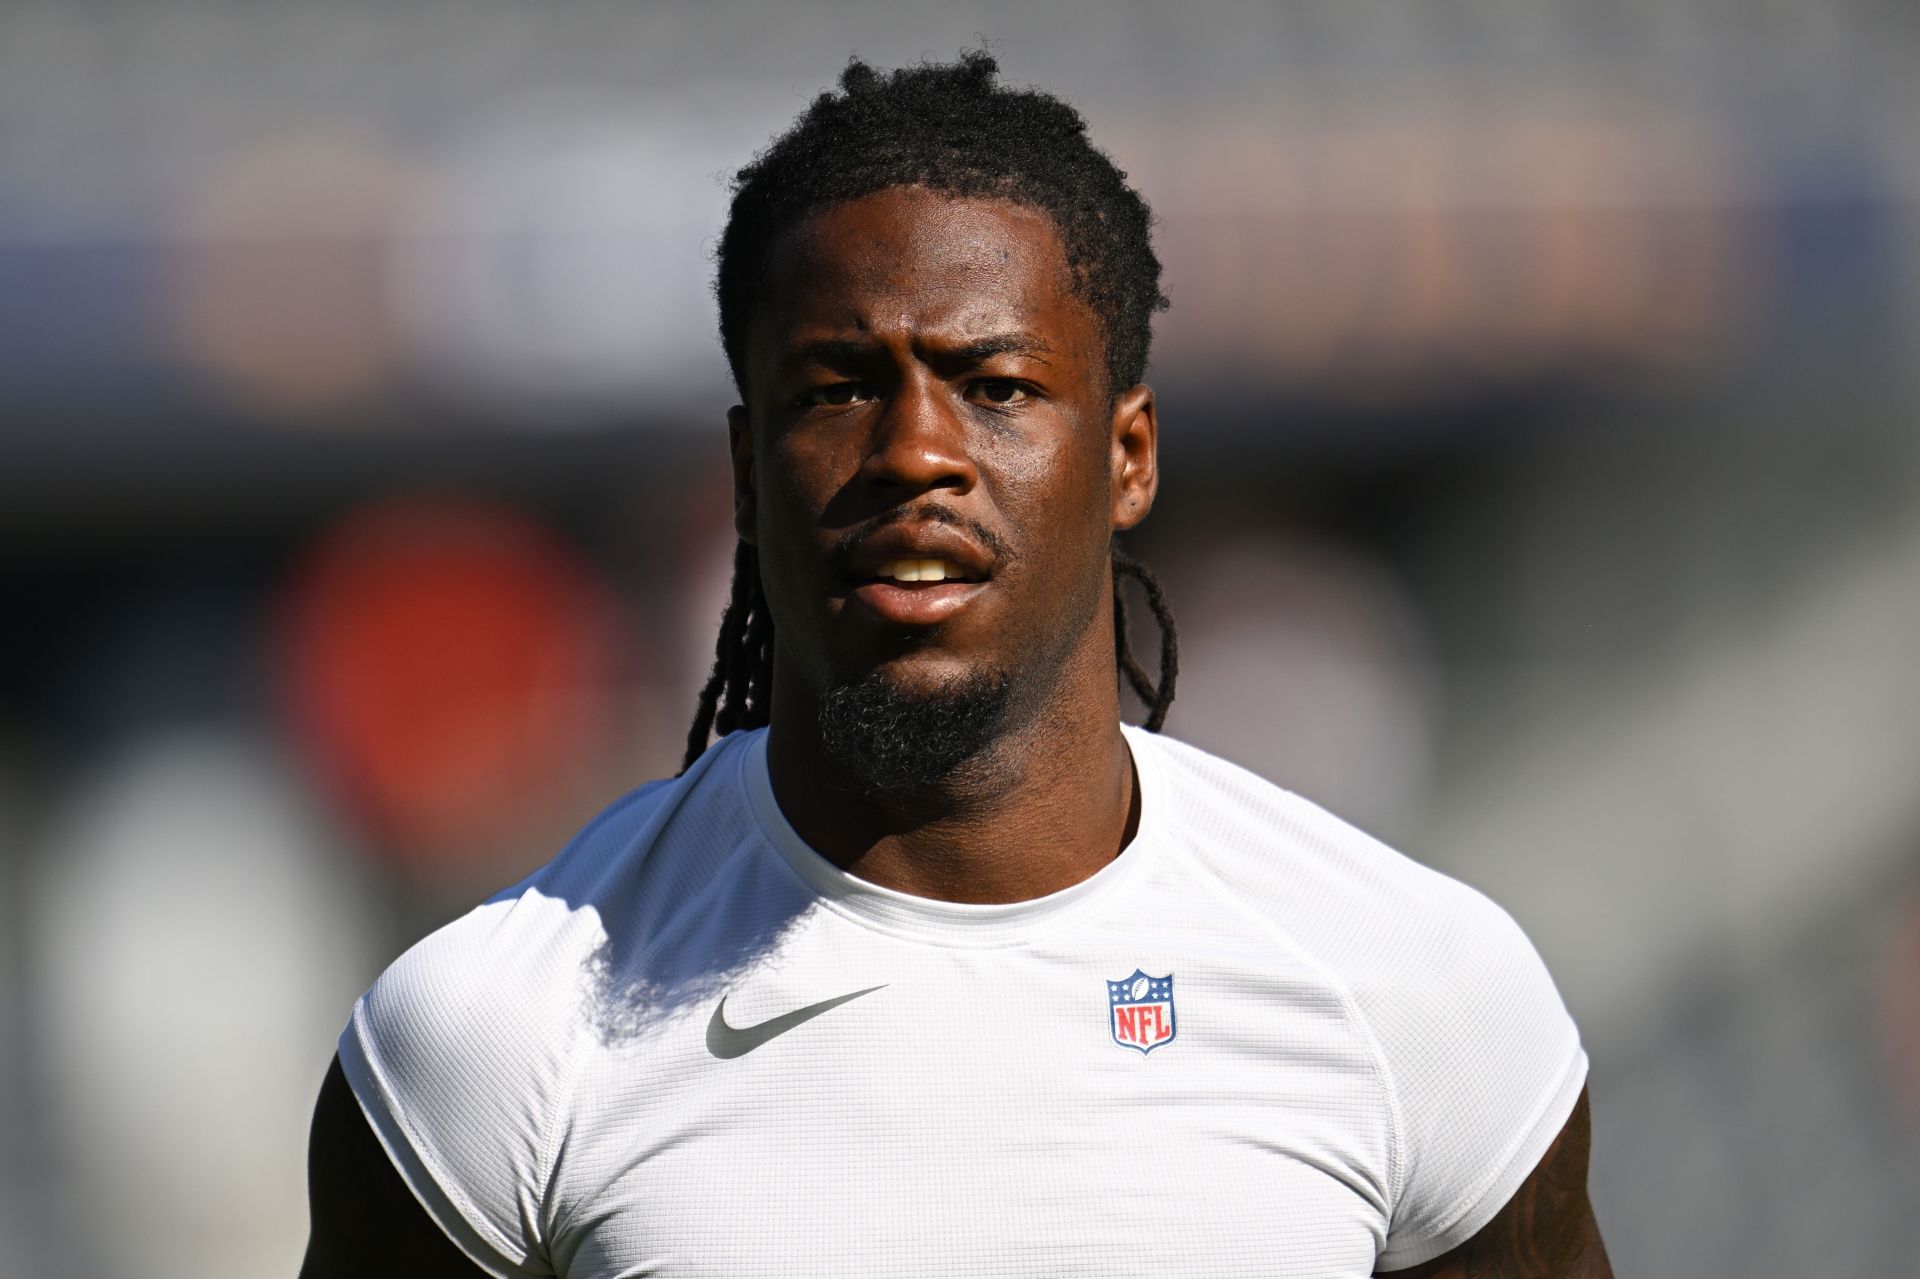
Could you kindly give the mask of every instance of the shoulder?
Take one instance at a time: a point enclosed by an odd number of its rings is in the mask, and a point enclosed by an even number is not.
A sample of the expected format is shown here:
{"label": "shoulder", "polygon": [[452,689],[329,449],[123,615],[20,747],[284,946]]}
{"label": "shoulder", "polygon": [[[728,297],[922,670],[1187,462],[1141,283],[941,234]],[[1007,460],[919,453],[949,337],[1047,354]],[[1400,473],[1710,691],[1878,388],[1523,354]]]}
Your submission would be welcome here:
{"label": "shoulder", "polygon": [[612,948],[631,947],[684,900],[683,887],[710,878],[710,860],[727,852],[744,818],[731,780],[733,743],[717,746],[686,776],[643,786],[610,805],[544,867],[413,945],[357,1001],[338,1045],[341,1067],[364,1113],[399,1171],[444,1227],[474,1255],[502,1268],[536,1254],[558,1133],[581,1048],[597,1032],[596,1001]]}
{"label": "shoulder", "polygon": [[1500,907],[1470,886],[1426,866],[1307,799],[1229,761],[1177,740],[1134,733],[1137,755],[1149,757],[1168,810],[1162,829],[1205,873],[1231,887],[1235,900],[1326,962],[1342,968],[1397,964],[1411,947],[1431,961],[1434,945],[1451,955],[1445,939],[1480,936],[1510,940],[1518,929]]}
{"label": "shoulder", "polygon": [[389,967],[357,1003],[346,1040],[359,1036],[397,1069],[411,1066],[421,1054],[471,1053],[506,1062],[535,1051],[526,1045],[562,1043],[608,947],[616,941],[628,948],[662,926],[748,833],[751,824],[737,786],[738,754],[748,735],[737,734],[714,745],[684,776],[648,783],[616,800],[582,828],[550,862],[413,945]]}
{"label": "shoulder", "polygon": [[1459,1001],[1480,1001],[1491,991],[1522,985],[1564,1018],[1542,960],[1521,927],[1500,905],[1475,888],[1422,864],[1315,804],[1236,765],[1174,740],[1159,738],[1145,742],[1170,810],[1167,832],[1202,872],[1227,888],[1237,908],[1256,916],[1338,977],[1368,1013],[1390,1019],[1409,1007],[1425,1007],[1436,1013]]}
{"label": "shoulder", "polygon": [[1487,895],[1402,854],[1316,805],[1232,764],[1174,740],[1152,740],[1141,747],[1160,776],[1171,819],[1166,833],[1228,908],[1253,918],[1336,991],[1374,1054],[1394,1135],[1394,1224],[1383,1258],[1403,1265],[1427,1259],[1462,1241],[1504,1203],[1565,1121],[1585,1079],[1586,1059],[1578,1033],[1538,952],[1517,922]]}
{"label": "shoulder", "polygon": [[671,783],[653,782],[620,798],[585,826],[555,858],[517,884],[503,890],[417,942],[391,964],[355,1006],[353,1028],[396,1067],[405,1067],[411,1054],[427,1051],[490,1051],[524,1041],[531,1031],[555,1029],[569,1003],[563,989],[602,940],[597,899],[628,858],[646,853],[639,836],[671,790]]}

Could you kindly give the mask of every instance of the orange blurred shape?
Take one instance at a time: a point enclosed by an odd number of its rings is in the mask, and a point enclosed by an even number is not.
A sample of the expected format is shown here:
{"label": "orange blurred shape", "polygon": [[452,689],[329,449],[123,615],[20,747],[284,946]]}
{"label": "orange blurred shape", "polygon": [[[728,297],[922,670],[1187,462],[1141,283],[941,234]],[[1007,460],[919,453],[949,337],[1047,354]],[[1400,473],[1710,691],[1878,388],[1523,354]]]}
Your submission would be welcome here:
{"label": "orange blurred shape", "polygon": [[549,531],[511,508],[472,502],[417,498],[391,501],[352,513],[324,532],[293,573],[283,618],[282,682],[297,734],[332,794],[377,847],[404,863],[422,868],[484,853],[508,829],[553,805],[607,744],[617,626],[610,592],[578,554]]}

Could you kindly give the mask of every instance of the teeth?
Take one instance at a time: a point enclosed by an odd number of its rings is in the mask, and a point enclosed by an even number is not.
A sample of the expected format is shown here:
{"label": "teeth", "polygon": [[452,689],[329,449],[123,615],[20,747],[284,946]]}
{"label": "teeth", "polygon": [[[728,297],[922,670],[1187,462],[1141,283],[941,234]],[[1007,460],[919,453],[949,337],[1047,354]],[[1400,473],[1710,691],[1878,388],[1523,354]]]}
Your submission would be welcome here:
{"label": "teeth", "polygon": [[879,566],[877,574],[880,578],[906,582],[930,581],[935,582],[961,578],[963,574],[957,565],[935,559],[902,559],[885,563]]}

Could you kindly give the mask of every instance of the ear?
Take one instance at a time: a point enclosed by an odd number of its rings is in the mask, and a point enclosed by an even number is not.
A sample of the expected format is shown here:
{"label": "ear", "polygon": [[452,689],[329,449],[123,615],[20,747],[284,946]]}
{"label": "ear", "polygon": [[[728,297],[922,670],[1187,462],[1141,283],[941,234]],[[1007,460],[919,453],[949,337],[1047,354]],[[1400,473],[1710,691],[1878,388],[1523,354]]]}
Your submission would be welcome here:
{"label": "ear", "polygon": [[755,526],[756,520],[755,477],[749,414],[745,406],[735,405],[727,411],[728,434],[734,485],[734,526],[741,541],[754,545],[756,538]]}
{"label": "ear", "polygon": [[1145,518],[1157,493],[1158,479],[1157,454],[1157,419],[1154,392],[1142,383],[1121,394],[1114,401],[1111,423],[1111,462],[1112,526],[1115,532],[1132,528]]}

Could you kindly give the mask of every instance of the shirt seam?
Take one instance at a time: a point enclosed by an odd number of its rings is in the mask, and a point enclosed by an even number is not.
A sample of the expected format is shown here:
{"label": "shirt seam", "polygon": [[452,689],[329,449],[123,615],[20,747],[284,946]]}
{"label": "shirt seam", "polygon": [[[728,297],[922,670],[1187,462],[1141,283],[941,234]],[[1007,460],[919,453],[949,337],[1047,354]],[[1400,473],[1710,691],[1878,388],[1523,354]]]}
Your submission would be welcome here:
{"label": "shirt seam", "polygon": [[554,1246],[560,1235],[558,1224],[553,1222],[555,1184],[557,1180],[557,1168],[560,1124],[558,1118],[564,1101],[569,1112],[585,1059],[580,1046],[581,1028],[576,1024],[567,1047],[562,1080],[544,1106],[542,1116],[542,1138],[537,1166],[538,1192],[542,1230],[541,1244],[551,1270]]}
{"label": "shirt seam", "polygon": [[506,1237],[478,1207],[460,1184],[449,1175],[422,1132],[400,1101],[390,1082],[389,1072],[364,1027],[364,997],[356,1006],[350,1023],[360,1056],[371,1075],[382,1106],[404,1132],[422,1169],[456,1210],[477,1238],[486,1243],[511,1267],[525,1267],[532,1258],[526,1249]]}
{"label": "shirt seam", "polygon": [[[586,1065],[581,1046],[582,1027],[575,1024],[560,1073],[562,1079],[542,1108],[540,1146],[536,1165],[537,1199],[540,1208],[541,1242],[550,1269],[553,1249],[566,1223],[554,1219],[561,1127],[558,1117],[577,1093],[578,1080]],[[647,815],[644,825],[648,827],[645,842],[649,850],[657,841],[659,831],[687,801],[703,773],[710,770],[724,751],[711,748],[680,777],[643,784],[609,806],[573,836],[556,861],[569,850],[584,846],[598,831],[642,800],[672,787],[679,792],[661,806],[667,811]],[[534,884],[538,872],[516,887],[522,891]],[[728,742],[724,737],[713,745],[720,748]]]}
{"label": "shirt seam", "polygon": [[[1444,1241],[1445,1245],[1426,1258],[1407,1261],[1406,1265],[1417,1265],[1422,1260],[1440,1255],[1465,1240],[1447,1240],[1450,1233],[1484,1204],[1489,1194],[1512,1170],[1522,1150],[1537,1134],[1545,1117],[1567,1096],[1572,1082],[1585,1074],[1585,1052],[1576,1041],[1573,1053],[1560,1073],[1530,1112],[1528,1118],[1494,1164],[1492,1173],[1481,1180],[1443,1223],[1431,1232],[1430,1239]],[[1403,1247],[1396,1250],[1383,1250],[1382,1259],[1390,1257],[1398,1264],[1400,1259],[1395,1253],[1403,1254],[1420,1250]]]}
{"label": "shirt seam", "polygon": [[1383,1246],[1397,1205],[1404,1189],[1404,1117],[1394,1076],[1382,1044],[1347,983],[1328,965],[1278,924],[1239,900],[1215,874],[1188,850],[1186,858],[1197,882],[1230,909],[1246,918],[1313,971],[1337,997],[1343,1013],[1366,1049],[1376,1082],[1385,1100],[1388,1125],[1388,1199],[1382,1237]]}
{"label": "shirt seam", "polygon": [[[542,1106],[540,1144],[536,1165],[536,1195],[540,1210],[541,1246],[547,1255],[545,1259],[551,1270],[553,1245],[559,1234],[552,1223],[554,1186],[556,1181],[560,1126],[556,1117],[561,1111],[563,1102],[571,1102],[584,1061],[580,1045],[580,1027],[576,1024],[566,1049],[566,1057],[560,1072],[561,1082]],[[601,812],[569,841],[568,848],[582,847],[601,829],[641,800],[656,792],[654,783],[637,788]]]}
{"label": "shirt seam", "polygon": [[[720,859],[710,879],[663,922],[650,942],[635,955],[634,966],[639,969],[663,946],[679,921],[698,907],[712,889],[727,882],[727,871],[744,856],[751,852],[758,841],[749,833]],[[576,1028],[569,1066],[566,1094],[569,1103],[577,1093],[579,1077],[585,1070],[585,1057],[579,1049],[581,1031]],[[552,1224],[552,1237],[548,1242],[549,1252],[573,1224],[579,1206],[564,1209],[564,1215]],[[549,1169],[543,1195],[543,1205],[548,1205],[557,1179],[557,1146],[554,1167]],[[553,1136],[557,1138],[559,1124],[553,1125]],[[548,1214],[554,1210],[547,1206]]]}

